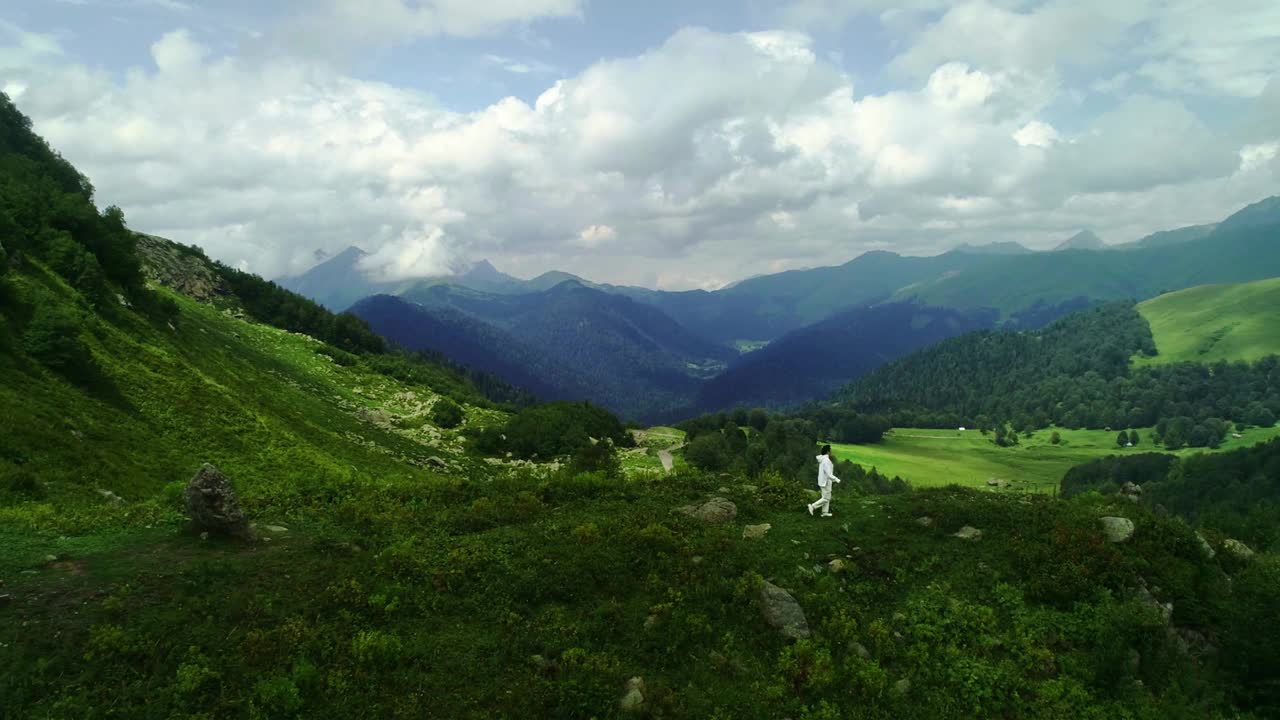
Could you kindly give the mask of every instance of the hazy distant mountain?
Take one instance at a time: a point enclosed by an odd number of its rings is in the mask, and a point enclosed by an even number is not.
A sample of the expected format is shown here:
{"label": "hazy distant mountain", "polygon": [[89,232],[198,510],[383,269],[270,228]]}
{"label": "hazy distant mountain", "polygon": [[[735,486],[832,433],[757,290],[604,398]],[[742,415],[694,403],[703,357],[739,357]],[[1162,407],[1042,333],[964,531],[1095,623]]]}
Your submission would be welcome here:
{"label": "hazy distant mountain", "polygon": [[1280,224],[1280,196],[1273,196],[1249,205],[1225,219],[1219,225],[1219,229],[1226,230]]}
{"label": "hazy distant mountain", "polygon": [[1164,247],[1201,239],[1207,236],[1217,228],[1219,224],[1206,224],[1156,232],[1142,238],[1132,243],[1117,246],[1118,249],[1138,249],[1154,247]]}
{"label": "hazy distant mountain", "polygon": [[1026,254],[1034,251],[1016,242],[1009,241],[1007,242],[999,242],[982,245],[974,245],[966,243],[960,245],[955,248],[954,252],[981,254],[1004,255]]}
{"label": "hazy distant mountain", "polygon": [[974,330],[992,328],[999,318],[995,311],[968,312],[922,306],[912,303],[890,303],[839,312],[818,323],[787,334],[763,348],[745,355],[724,373],[708,382],[699,392],[696,411],[707,412],[740,407],[788,407],[828,396],[837,389],[887,362],[950,337]]}
{"label": "hazy distant mountain", "polygon": [[359,248],[352,246],[297,276],[281,278],[276,281],[281,286],[310,298],[333,311],[343,311],[362,298],[380,294],[399,295],[416,287],[443,284],[456,284],[483,291],[499,293],[520,292],[525,289],[522,280],[500,272],[486,260],[479,261],[460,273],[388,282],[372,280],[358,264],[368,254]]}
{"label": "hazy distant mountain", "polygon": [[1057,246],[1053,250],[1054,252],[1068,250],[1103,250],[1109,248],[1096,234],[1089,230],[1082,230]]}
{"label": "hazy distant mountain", "polygon": [[436,350],[450,358],[493,373],[513,384],[522,385],[545,397],[588,399],[627,417],[649,419],[688,403],[702,380],[721,371],[737,353],[687,330],[657,309],[631,299],[568,281],[546,291],[513,295],[486,293],[452,285],[418,287],[399,299],[378,298],[356,304],[351,311],[366,320],[375,331],[411,348]]}

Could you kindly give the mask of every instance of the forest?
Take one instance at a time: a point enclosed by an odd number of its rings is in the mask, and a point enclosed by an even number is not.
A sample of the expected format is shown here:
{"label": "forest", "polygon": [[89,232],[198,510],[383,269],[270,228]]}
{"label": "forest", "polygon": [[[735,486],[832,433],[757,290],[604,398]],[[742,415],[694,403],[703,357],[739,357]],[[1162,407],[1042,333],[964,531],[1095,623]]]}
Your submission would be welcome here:
{"label": "forest", "polygon": [[1130,368],[1131,356],[1156,354],[1149,327],[1130,302],[1109,304],[1067,316],[1037,331],[981,331],[954,338],[884,366],[837,392],[836,401],[855,411],[888,415],[895,426],[932,427],[970,426],[988,430],[1009,425],[1018,433],[1054,425],[1074,429],[1157,427],[1154,439],[1168,449],[1215,446],[1235,424],[1270,426],[1280,411],[1280,361],[1272,355],[1252,364],[1220,362],[1210,364],[1180,363]]}

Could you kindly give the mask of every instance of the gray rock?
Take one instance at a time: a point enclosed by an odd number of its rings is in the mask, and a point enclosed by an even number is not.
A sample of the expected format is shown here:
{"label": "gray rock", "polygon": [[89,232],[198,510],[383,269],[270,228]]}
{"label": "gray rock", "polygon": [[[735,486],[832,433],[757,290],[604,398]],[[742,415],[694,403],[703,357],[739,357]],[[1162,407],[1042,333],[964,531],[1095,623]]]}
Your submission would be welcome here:
{"label": "gray rock", "polygon": [[277,525],[266,525],[262,528],[273,533],[283,533],[288,531],[288,528],[283,526]]}
{"label": "gray rock", "polygon": [[809,638],[811,634],[803,610],[795,599],[785,590],[765,580],[760,593],[764,616],[769,625],[780,631],[784,637],[796,640]]}
{"label": "gray rock", "polygon": [[855,655],[861,659],[866,660],[870,658],[870,654],[866,647],[861,643],[856,641],[851,644],[850,649]]}
{"label": "gray rock", "polygon": [[199,527],[206,531],[243,539],[251,539],[253,535],[234,490],[228,478],[214,466],[206,463],[187,484],[184,494],[188,514]]}
{"label": "gray rock", "polygon": [[1010,486],[1010,482],[1008,480],[997,478],[990,478],[986,484],[991,487],[1002,488],[1006,488]]}
{"label": "gray rock", "polygon": [[828,563],[828,567],[831,572],[835,574],[840,574],[846,571],[847,565],[843,559],[838,558],[832,560]]}
{"label": "gray rock", "polygon": [[99,489],[96,492],[105,500],[110,503],[117,506],[121,506],[125,504],[124,499],[113,492],[114,491]]}
{"label": "gray rock", "polygon": [[753,494],[759,491],[757,485],[747,484],[739,485],[739,489],[743,492],[749,494]]}
{"label": "gray rock", "polygon": [[933,526],[934,522],[933,518],[926,516],[921,516],[915,520],[916,523],[924,527],[929,527]]}
{"label": "gray rock", "polygon": [[1131,520],[1121,517],[1108,516],[1100,518],[1100,523],[1102,526],[1103,532],[1108,541],[1115,543],[1125,542],[1131,538],[1135,531],[1135,525]]}
{"label": "gray rock", "polygon": [[1135,502],[1140,500],[1142,493],[1142,487],[1132,482],[1126,482],[1122,487],[1120,493],[1122,496]]}
{"label": "gray rock", "polygon": [[639,677],[632,677],[627,683],[625,693],[619,704],[620,709],[625,712],[636,712],[642,709],[644,702],[644,691],[645,687],[643,678]]}
{"label": "gray rock", "polygon": [[437,469],[448,469],[448,462],[437,456],[431,456],[426,459],[425,463],[428,465]]}
{"label": "gray rock", "polygon": [[658,616],[651,614],[646,619],[643,625],[645,629],[651,629],[657,626],[660,621]]}
{"label": "gray rock", "polygon": [[1165,625],[1170,623],[1174,607],[1172,602],[1162,603],[1158,601],[1148,588],[1144,582],[1139,584],[1135,593],[1140,603],[1145,606],[1159,613]]}
{"label": "gray rock", "polygon": [[910,679],[904,678],[897,681],[894,685],[894,691],[900,695],[905,695],[911,691],[911,684]]}
{"label": "gray rock", "polygon": [[1255,555],[1254,551],[1243,542],[1233,539],[1226,539],[1222,545],[1222,550],[1231,557],[1239,561],[1250,561]]}
{"label": "gray rock", "polygon": [[755,540],[764,538],[772,526],[768,523],[756,525],[748,525],[744,527],[742,535],[743,539]]}
{"label": "gray rock", "polygon": [[954,534],[955,537],[968,541],[975,541],[981,538],[982,534],[982,530],[966,525]]}
{"label": "gray rock", "polygon": [[736,505],[731,501],[722,497],[714,497],[703,503],[684,506],[675,511],[701,521],[707,524],[719,524],[732,521],[736,517],[737,511]]}

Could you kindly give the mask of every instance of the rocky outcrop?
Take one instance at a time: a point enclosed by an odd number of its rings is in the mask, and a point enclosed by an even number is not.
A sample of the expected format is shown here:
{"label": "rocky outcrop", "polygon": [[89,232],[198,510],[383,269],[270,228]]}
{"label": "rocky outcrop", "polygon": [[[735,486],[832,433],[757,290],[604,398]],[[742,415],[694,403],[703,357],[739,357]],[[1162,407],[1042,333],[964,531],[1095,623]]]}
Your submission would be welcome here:
{"label": "rocky outcrop", "polygon": [[1135,526],[1133,522],[1126,518],[1109,516],[1100,518],[1100,522],[1104,535],[1109,542],[1118,543],[1127,541],[1132,537],[1135,531]]}
{"label": "rocky outcrop", "polygon": [[201,302],[210,302],[221,297],[230,297],[233,293],[213,267],[209,260],[166,239],[135,232],[138,252],[141,258],[144,275],[150,281],[157,283]]}
{"label": "rocky outcrop", "polygon": [[242,539],[251,539],[253,534],[229,479],[213,465],[205,464],[188,483],[183,494],[188,514],[198,527],[206,531]]}
{"label": "rocky outcrop", "polygon": [[755,540],[764,538],[772,527],[769,523],[754,525],[748,525],[744,527],[742,535],[743,539]]}
{"label": "rocky outcrop", "polygon": [[966,525],[954,534],[954,537],[969,541],[976,541],[982,537],[982,530]]}
{"label": "rocky outcrop", "polygon": [[803,610],[793,596],[785,590],[765,580],[761,586],[760,597],[766,622],[777,630],[786,638],[797,640],[809,638],[811,634]]}
{"label": "rocky outcrop", "polygon": [[720,524],[732,521],[736,516],[738,507],[731,501],[722,497],[714,497],[704,503],[685,506],[676,509],[677,512],[696,519],[708,524]]}
{"label": "rocky outcrop", "polygon": [[1250,560],[1254,557],[1254,551],[1243,542],[1233,539],[1226,539],[1222,545],[1222,549],[1225,554],[1238,561],[1242,562],[1246,562]]}

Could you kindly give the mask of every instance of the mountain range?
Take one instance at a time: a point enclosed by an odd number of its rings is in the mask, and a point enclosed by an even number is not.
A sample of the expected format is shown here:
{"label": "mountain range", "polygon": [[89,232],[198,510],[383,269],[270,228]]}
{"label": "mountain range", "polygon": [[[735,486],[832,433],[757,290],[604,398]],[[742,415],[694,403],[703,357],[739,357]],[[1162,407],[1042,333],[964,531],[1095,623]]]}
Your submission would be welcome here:
{"label": "mountain range", "polygon": [[[1280,197],[1252,204],[1218,223],[1158,232],[1128,244],[1108,245],[1089,230],[1080,231],[1050,251],[1033,251],[1017,243],[961,247],[932,257],[905,256],[885,251],[867,252],[844,264],[751,277],[719,290],[664,291],[596,283],[565,272],[549,272],[524,281],[481,261],[454,275],[392,282],[370,282],[359,268],[365,252],[353,247],[280,284],[336,310],[348,308],[390,339],[409,348],[435,351],[549,398],[589,398],[627,417],[650,420],[744,405],[782,407],[817,399],[898,356],[958,333],[980,328],[1035,329],[1075,310],[1111,300],[1145,300],[1169,291],[1211,283],[1242,282],[1280,275]],[[766,347],[742,356],[737,346]],[[839,352],[821,352],[824,340]],[[924,315],[942,320],[919,325]]]}

